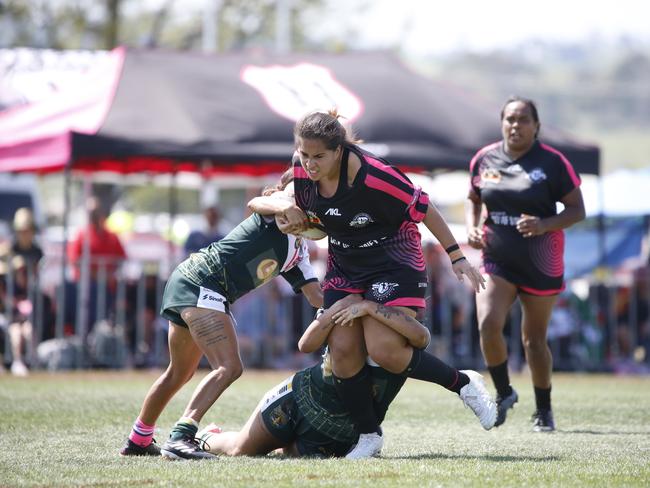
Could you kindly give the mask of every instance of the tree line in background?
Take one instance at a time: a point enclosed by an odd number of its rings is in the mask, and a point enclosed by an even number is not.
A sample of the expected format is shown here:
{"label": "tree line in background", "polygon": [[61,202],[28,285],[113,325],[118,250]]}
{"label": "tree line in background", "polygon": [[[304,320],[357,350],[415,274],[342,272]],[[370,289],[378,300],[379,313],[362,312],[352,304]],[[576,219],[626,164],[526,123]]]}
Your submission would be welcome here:
{"label": "tree line in background", "polygon": [[[516,93],[535,99],[539,105],[543,124],[549,124],[598,143],[603,151],[603,173],[621,167],[650,167],[650,88],[650,46],[629,38],[622,38],[615,42],[594,38],[582,44],[560,44],[531,40],[509,48],[485,53],[459,52],[443,56],[407,60],[418,70],[428,75],[465,88],[497,103]],[[60,49],[108,49],[120,44],[134,47],[190,50],[205,48],[203,33],[207,22],[213,21],[215,34],[212,49],[220,52],[250,49],[273,49],[278,35],[278,4],[284,0],[215,0],[200,2],[161,0],[155,9],[152,3],[135,0],[0,0],[0,48],[21,46]],[[285,0],[289,8],[289,44],[293,51],[342,51],[355,48],[355,31],[360,28],[353,18],[338,18],[329,10],[327,0]],[[341,28],[329,36],[315,35],[311,26],[315,22],[336,22]],[[357,6],[359,13],[369,6],[369,1],[363,0]],[[206,18],[205,6],[213,5],[212,18]],[[188,9],[178,15],[179,4]]]}

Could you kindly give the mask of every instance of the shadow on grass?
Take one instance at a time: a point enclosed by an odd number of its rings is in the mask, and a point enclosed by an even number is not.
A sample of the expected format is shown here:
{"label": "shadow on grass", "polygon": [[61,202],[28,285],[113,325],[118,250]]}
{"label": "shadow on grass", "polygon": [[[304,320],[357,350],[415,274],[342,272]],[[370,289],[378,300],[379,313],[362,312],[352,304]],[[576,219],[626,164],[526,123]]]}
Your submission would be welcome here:
{"label": "shadow on grass", "polygon": [[553,455],[549,456],[518,456],[496,455],[459,455],[436,453],[425,453],[423,454],[418,454],[402,456],[382,456],[383,459],[408,459],[412,460],[439,459],[479,460],[482,460],[494,462],[519,462],[524,461],[541,462],[558,461],[562,459],[561,457]]}
{"label": "shadow on grass", "polygon": [[584,430],[579,429],[573,430],[561,430],[559,429],[554,432],[557,434],[578,434],[601,435],[629,435],[633,436],[638,435],[643,436],[647,436],[649,432],[636,432],[608,431]]}

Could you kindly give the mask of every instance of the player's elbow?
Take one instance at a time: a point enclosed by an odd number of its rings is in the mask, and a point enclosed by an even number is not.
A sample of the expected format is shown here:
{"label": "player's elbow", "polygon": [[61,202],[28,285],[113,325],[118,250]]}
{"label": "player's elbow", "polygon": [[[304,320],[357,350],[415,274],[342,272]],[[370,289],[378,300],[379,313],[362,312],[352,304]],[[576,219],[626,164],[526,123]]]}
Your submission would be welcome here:
{"label": "player's elbow", "polygon": [[311,353],[316,351],[320,345],[315,343],[316,342],[312,340],[303,336],[300,339],[298,343],[298,350],[302,353]]}

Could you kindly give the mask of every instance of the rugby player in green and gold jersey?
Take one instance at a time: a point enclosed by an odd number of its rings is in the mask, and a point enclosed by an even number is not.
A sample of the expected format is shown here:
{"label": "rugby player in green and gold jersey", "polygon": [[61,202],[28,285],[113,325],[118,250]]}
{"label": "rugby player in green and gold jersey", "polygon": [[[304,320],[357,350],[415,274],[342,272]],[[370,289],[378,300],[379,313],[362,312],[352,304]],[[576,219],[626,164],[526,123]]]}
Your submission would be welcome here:
{"label": "rugby player in green and gold jersey", "polygon": [[[170,356],[169,366],[150,388],[121,455],[159,455],[172,459],[207,459],[215,456],[198,448],[195,438],[200,420],[228,386],[242,374],[243,366],[240,358],[234,318],[230,311],[230,305],[243,295],[280,275],[289,282],[296,293],[302,292],[314,307],[322,307],[323,299],[319,283],[310,264],[307,245],[302,238],[280,232],[274,219],[254,214],[241,223],[222,239],[192,254],[173,271],[165,288],[160,314],[170,321],[168,337]],[[204,354],[212,369],[197,386],[182,416],[172,429],[169,438],[160,449],[153,440],[154,425],[165,407],[178,390],[192,378]],[[292,178],[291,172],[286,172],[277,187],[266,190],[265,194],[281,193]]]}
{"label": "rugby player in green and gold jersey", "polygon": [[[214,424],[209,425],[198,434],[199,443],[203,449],[217,455],[263,455],[279,449],[287,456],[343,457],[352,449],[360,433],[339,397],[333,384],[329,355],[326,351],[321,363],[297,372],[266,393],[243,428],[237,432],[223,432]],[[366,300],[357,295],[349,295],[316,317],[299,341],[299,349],[303,352],[313,352],[323,345],[333,326],[350,326],[353,319],[365,315],[373,316],[383,324],[402,335],[414,347],[425,348],[430,339],[429,332],[421,323],[400,311]],[[390,404],[400,390],[407,376],[391,373],[371,362],[371,371],[375,413],[382,422]]]}

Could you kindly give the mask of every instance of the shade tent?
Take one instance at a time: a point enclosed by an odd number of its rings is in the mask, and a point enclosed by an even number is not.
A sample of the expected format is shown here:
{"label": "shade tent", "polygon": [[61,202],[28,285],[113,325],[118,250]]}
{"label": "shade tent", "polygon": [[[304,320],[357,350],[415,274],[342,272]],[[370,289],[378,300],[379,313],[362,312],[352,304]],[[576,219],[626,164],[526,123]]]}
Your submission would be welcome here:
{"label": "shade tent", "polygon": [[[0,171],[57,171],[68,165],[73,169],[130,172],[200,171],[207,175],[222,172],[256,175],[278,172],[285,168],[293,150],[292,129],[295,120],[308,110],[338,107],[370,150],[406,170],[466,169],[475,150],[499,139],[498,106],[488,106],[458,88],[416,74],[388,53],[303,54],[272,55],[259,53],[205,55],[200,53],[118,49],[103,55],[101,69],[87,70],[94,78],[67,91],[65,86],[41,100],[0,111]],[[564,152],[579,172],[598,174],[599,149],[543,126],[542,140]]]}

